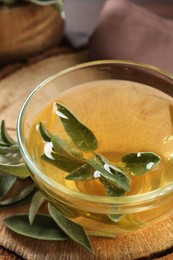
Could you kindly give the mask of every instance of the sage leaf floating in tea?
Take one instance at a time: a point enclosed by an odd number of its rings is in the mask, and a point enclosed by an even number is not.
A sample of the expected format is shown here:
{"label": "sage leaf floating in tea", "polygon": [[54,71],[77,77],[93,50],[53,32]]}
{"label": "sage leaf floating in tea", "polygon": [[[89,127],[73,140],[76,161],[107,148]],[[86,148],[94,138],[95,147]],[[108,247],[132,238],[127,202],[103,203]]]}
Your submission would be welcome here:
{"label": "sage leaf floating in tea", "polygon": [[51,134],[47,129],[43,123],[41,122],[39,122],[39,131],[44,141],[50,142],[51,140],[52,135]]}
{"label": "sage leaf floating in tea", "polygon": [[[122,189],[117,187],[115,187],[114,183],[113,183],[105,178],[101,176],[100,179],[101,183],[104,185],[106,193],[107,196],[114,197],[124,196],[126,192]],[[114,222],[118,222],[123,215],[124,214],[109,214],[108,216],[110,220]],[[117,208],[118,210],[118,207]]]}
{"label": "sage leaf floating in tea", "polygon": [[7,218],[3,220],[3,222],[8,228],[17,233],[28,237],[44,240],[65,240],[68,238],[66,234],[58,227],[53,219],[48,215],[38,214],[35,219],[34,224],[30,225],[27,214],[23,214],[19,215],[15,215]]}
{"label": "sage leaf floating in tea", "polygon": [[160,158],[157,154],[150,152],[140,152],[136,153],[133,153],[125,155],[121,158],[121,159],[124,164],[124,166],[125,170],[135,176],[139,176],[142,175],[155,167],[160,162]]}
{"label": "sage leaf floating in tea", "polygon": [[112,196],[116,197],[119,196],[124,196],[126,192],[125,190],[121,188],[115,187],[115,184],[111,181],[110,180],[105,178],[106,177],[101,176],[100,179],[101,183],[104,185],[107,196],[113,197]]}
{"label": "sage leaf floating in tea", "polygon": [[101,176],[108,180],[117,187],[122,189],[126,191],[129,191],[130,189],[130,179],[128,175],[119,168],[117,167],[106,159],[104,156],[98,154],[93,157],[89,159],[88,158],[88,163],[96,170],[100,172]]}
{"label": "sage leaf floating in tea", "polygon": [[69,158],[76,158],[81,159],[83,156],[82,152],[79,150],[75,148],[70,145],[64,140],[61,138],[56,134],[57,135],[54,135],[51,139],[53,146],[54,149],[57,154],[64,157]]}
{"label": "sage leaf floating in tea", "polygon": [[75,117],[71,111],[62,104],[61,103],[57,103],[57,113],[62,122],[63,125],[67,133],[71,138],[76,145],[82,150],[80,151],[88,152],[96,150],[98,146],[97,140],[95,136],[90,129],[83,124]]}
{"label": "sage leaf floating in tea", "polygon": [[91,252],[93,253],[94,251],[89,238],[87,234],[83,228],[77,224],[71,221],[65,217],[53,206],[49,203],[48,205],[48,209],[50,214],[59,227],[74,241],[81,245]]}
{"label": "sage leaf floating in tea", "polygon": [[51,154],[52,158],[47,157],[44,153],[41,157],[44,161],[45,161],[53,165],[66,172],[71,172],[75,170],[84,164],[85,162],[77,160],[78,159],[72,158],[68,158],[61,156],[57,155],[55,152],[51,152]]}
{"label": "sage leaf floating in tea", "polygon": [[65,178],[68,180],[81,181],[92,180],[96,178],[94,175],[95,170],[93,168],[90,164],[86,163],[85,164],[78,168],[72,172],[67,176]]}
{"label": "sage leaf floating in tea", "polygon": [[44,196],[43,196],[41,192],[38,191],[33,195],[29,209],[29,221],[31,225],[33,224],[34,220],[39,209],[45,201],[46,200]]}

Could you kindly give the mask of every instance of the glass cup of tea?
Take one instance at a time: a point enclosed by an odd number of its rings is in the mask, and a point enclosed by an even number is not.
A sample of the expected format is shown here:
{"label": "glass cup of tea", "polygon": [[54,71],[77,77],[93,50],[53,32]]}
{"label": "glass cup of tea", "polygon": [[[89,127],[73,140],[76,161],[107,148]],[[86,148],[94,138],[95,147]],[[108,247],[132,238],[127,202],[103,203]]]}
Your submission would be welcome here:
{"label": "glass cup of tea", "polygon": [[[172,213],[173,193],[173,80],[170,74],[155,67],[130,61],[107,60],[84,63],[67,69],[51,76],[35,88],[24,103],[19,115],[17,129],[18,139],[21,152],[25,162],[31,173],[31,177],[45,197],[69,219],[85,228],[89,234],[113,236],[117,233],[125,232],[138,229],[152,223],[158,222]],[[121,167],[121,159],[124,155],[134,153],[139,154],[145,152],[156,153],[160,158],[158,165],[140,176],[127,173],[131,184],[130,189],[121,196],[113,196],[107,194],[103,184],[98,178],[87,180],[68,180],[66,177],[69,173],[44,160],[43,155],[53,149],[51,142],[45,142],[39,132],[39,122],[42,122],[53,135],[57,134],[70,145],[76,147],[65,130],[57,111],[56,102],[63,104],[86,126],[93,132],[99,144],[94,153],[84,153],[85,161],[97,154],[101,155],[117,167]],[[112,220],[111,216],[119,216],[118,220]],[[67,161],[67,165],[71,163]]]}

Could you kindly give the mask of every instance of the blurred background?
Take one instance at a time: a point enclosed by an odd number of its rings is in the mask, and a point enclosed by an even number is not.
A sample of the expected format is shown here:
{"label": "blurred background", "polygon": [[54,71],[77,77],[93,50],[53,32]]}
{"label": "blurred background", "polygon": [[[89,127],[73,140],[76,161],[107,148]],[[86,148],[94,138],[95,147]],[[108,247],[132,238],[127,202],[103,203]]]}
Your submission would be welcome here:
{"label": "blurred background", "polygon": [[[17,0],[1,0],[0,9],[0,67],[2,67],[13,64],[17,62],[26,62],[28,58],[35,57],[35,55],[41,55],[46,53],[53,54],[64,49],[61,48],[68,48],[76,51],[77,50],[83,48],[88,48],[88,44],[91,36],[95,31],[98,25],[100,15],[105,5],[105,2],[112,2],[112,5],[116,5],[121,2],[132,2],[136,5],[141,7],[158,16],[170,21],[173,17],[173,0],[125,0],[73,0],[33,0],[29,1]],[[145,20],[145,16],[140,18]]]}

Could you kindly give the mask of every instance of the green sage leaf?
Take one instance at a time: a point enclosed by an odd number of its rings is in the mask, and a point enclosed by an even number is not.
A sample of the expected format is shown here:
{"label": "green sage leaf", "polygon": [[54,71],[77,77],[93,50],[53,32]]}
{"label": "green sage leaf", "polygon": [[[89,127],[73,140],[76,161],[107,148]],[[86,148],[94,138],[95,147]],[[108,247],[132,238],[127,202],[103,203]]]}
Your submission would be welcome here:
{"label": "green sage leaf", "polygon": [[[105,178],[104,177],[100,177],[99,181],[100,180],[101,181],[105,188],[106,194],[108,196],[112,197],[117,196],[115,197],[120,196],[124,196],[126,192],[123,189],[115,187],[114,183],[113,183]],[[109,214],[108,216],[111,221],[116,222],[118,222],[121,218],[124,215],[122,214]],[[118,207],[117,208],[118,210]]]}
{"label": "green sage leaf", "polygon": [[98,154],[88,160],[88,162],[95,170],[99,171],[101,176],[102,176],[106,179],[111,182],[116,186],[121,189],[128,191],[130,190],[130,179],[128,175],[119,168],[109,162],[106,158]]}
{"label": "green sage leaf", "polygon": [[50,199],[53,204],[56,205],[56,206],[61,213],[62,214],[66,217],[69,218],[76,218],[80,216],[81,214],[79,209],[75,209],[71,206],[66,204],[65,200],[64,202],[62,202],[58,200],[53,198],[47,194],[46,197],[47,195],[48,199]]}
{"label": "green sage leaf", "polygon": [[67,239],[67,235],[60,229],[49,215],[45,215],[39,214],[37,215],[33,224],[31,226],[28,219],[28,215],[22,214],[24,215],[15,215],[7,218],[3,220],[3,223],[11,230],[19,234],[29,237],[44,240],[63,240]]}
{"label": "green sage leaf", "polygon": [[16,181],[16,177],[11,175],[7,175],[5,176],[0,176],[0,196],[1,200],[3,196],[4,197],[9,191],[12,187]]}
{"label": "green sage leaf", "polygon": [[73,141],[82,151],[87,152],[93,151],[97,149],[98,145],[97,140],[95,136],[90,129],[83,124],[73,115],[71,111],[70,111],[63,105],[59,103],[57,103],[57,113],[61,120],[64,127],[66,131]]}
{"label": "green sage leaf", "polygon": [[75,170],[85,163],[85,162],[77,160],[78,159],[72,158],[71,159],[69,158],[63,157],[56,154],[57,153],[52,152],[51,155],[52,155],[52,159],[48,158],[45,154],[41,156],[42,159],[47,162],[53,165],[66,172],[71,172]]}
{"label": "green sage leaf", "polygon": [[16,141],[9,135],[6,127],[5,122],[3,119],[1,122],[1,127],[0,131],[1,139],[2,141],[8,144],[16,144]]}
{"label": "green sage leaf", "polygon": [[124,196],[126,192],[124,189],[119,188],[116,186],[115,186],[113,182],[108,179],[105,178],[101,176],[99,180],[100,180],[103,185],[104,185],[105,189],[107,195],[112,197],[115,196],[115,197],[120,196]]}
{"label": "green sage leaf", "polygon": [[5,206],[15,204],[21,201],[29,196],[35,189],[35,185],[33,184],[30,185],[26,187],[26,188],[16,195],[12,197],[5,200],[0,201],[0,208],[1,210],[1,206]]}
{"label": "green sage leaf", "polygon": [[131,174],[135,176],[139,176],[147,172],[155,167],[159,163],[161,159],[160,158],[157,154],[150,152],[139,152],[137,153],[133,153],[125,155],[121,158],[121,159],[124,164],[124,168]]}
{"label": "green sage leaf", "polygon": [[50,142],[52,137],[52,134],[50,133],[42,122],[39,122],[39,131],[44,141]]}
{"label": "green sage leaf", "polygon": [[24,163],[16,164],[17,165],[12,165],[4,164],[0,163],[0,171],[4,172],[8,174],[13,175],[19,178],[26,178],[30,176],[30,175],[29,171]]}
{"label": "green sage leaf", "polygon": [[74,241],[83,246],[91,252],[93,253],[94,251],[89,238],[87,234],[83,228],[77,224],[74,223],[68,219],[63,216],[55,207],[50,204],[48,204],[48,209],[50,214],[59,227]]}
{"label": "green sage leaf", "polygon": [[29,221],[31,225],[32,225],[38,211],[41,206],[45,201],[45,197],[42,194],[42,193],[38,191],[39,192],[37,192],[33,195],[29,210]]}
{"label": "green sage leaf", "polygon": [[67,176],[66,177],[65,179],[69,180],[78,181],[82,181],[91,180],[95,179],[94,174],[95,170],[87,163],[83,165],[72,172]]}
{"label": "green sage leaf", "polygon": [[64,140],[57,135],[54,135],[51,140],[53,145],[53,147],[56,153],[61,156],[69,158],[73,157],[81,159],[83,156],[82,152],[75,148],[71,146]]}

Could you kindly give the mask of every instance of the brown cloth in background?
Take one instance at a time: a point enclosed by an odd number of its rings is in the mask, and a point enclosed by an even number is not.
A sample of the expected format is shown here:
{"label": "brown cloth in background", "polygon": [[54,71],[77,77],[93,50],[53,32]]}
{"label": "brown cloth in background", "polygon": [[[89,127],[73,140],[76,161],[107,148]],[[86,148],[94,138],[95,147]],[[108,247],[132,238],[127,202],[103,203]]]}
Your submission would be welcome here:
{"label": "brown cloth in background", "polygon": [[130,0],[106,0],[106,1],[99,18],[98,25],[90,39],[89,46],[89,56],[90,60],[107,59],[116,59],[131,60],[145,63],[156,66],[173,73],[173,20],[163,18],[136,4],[131,2]]}

